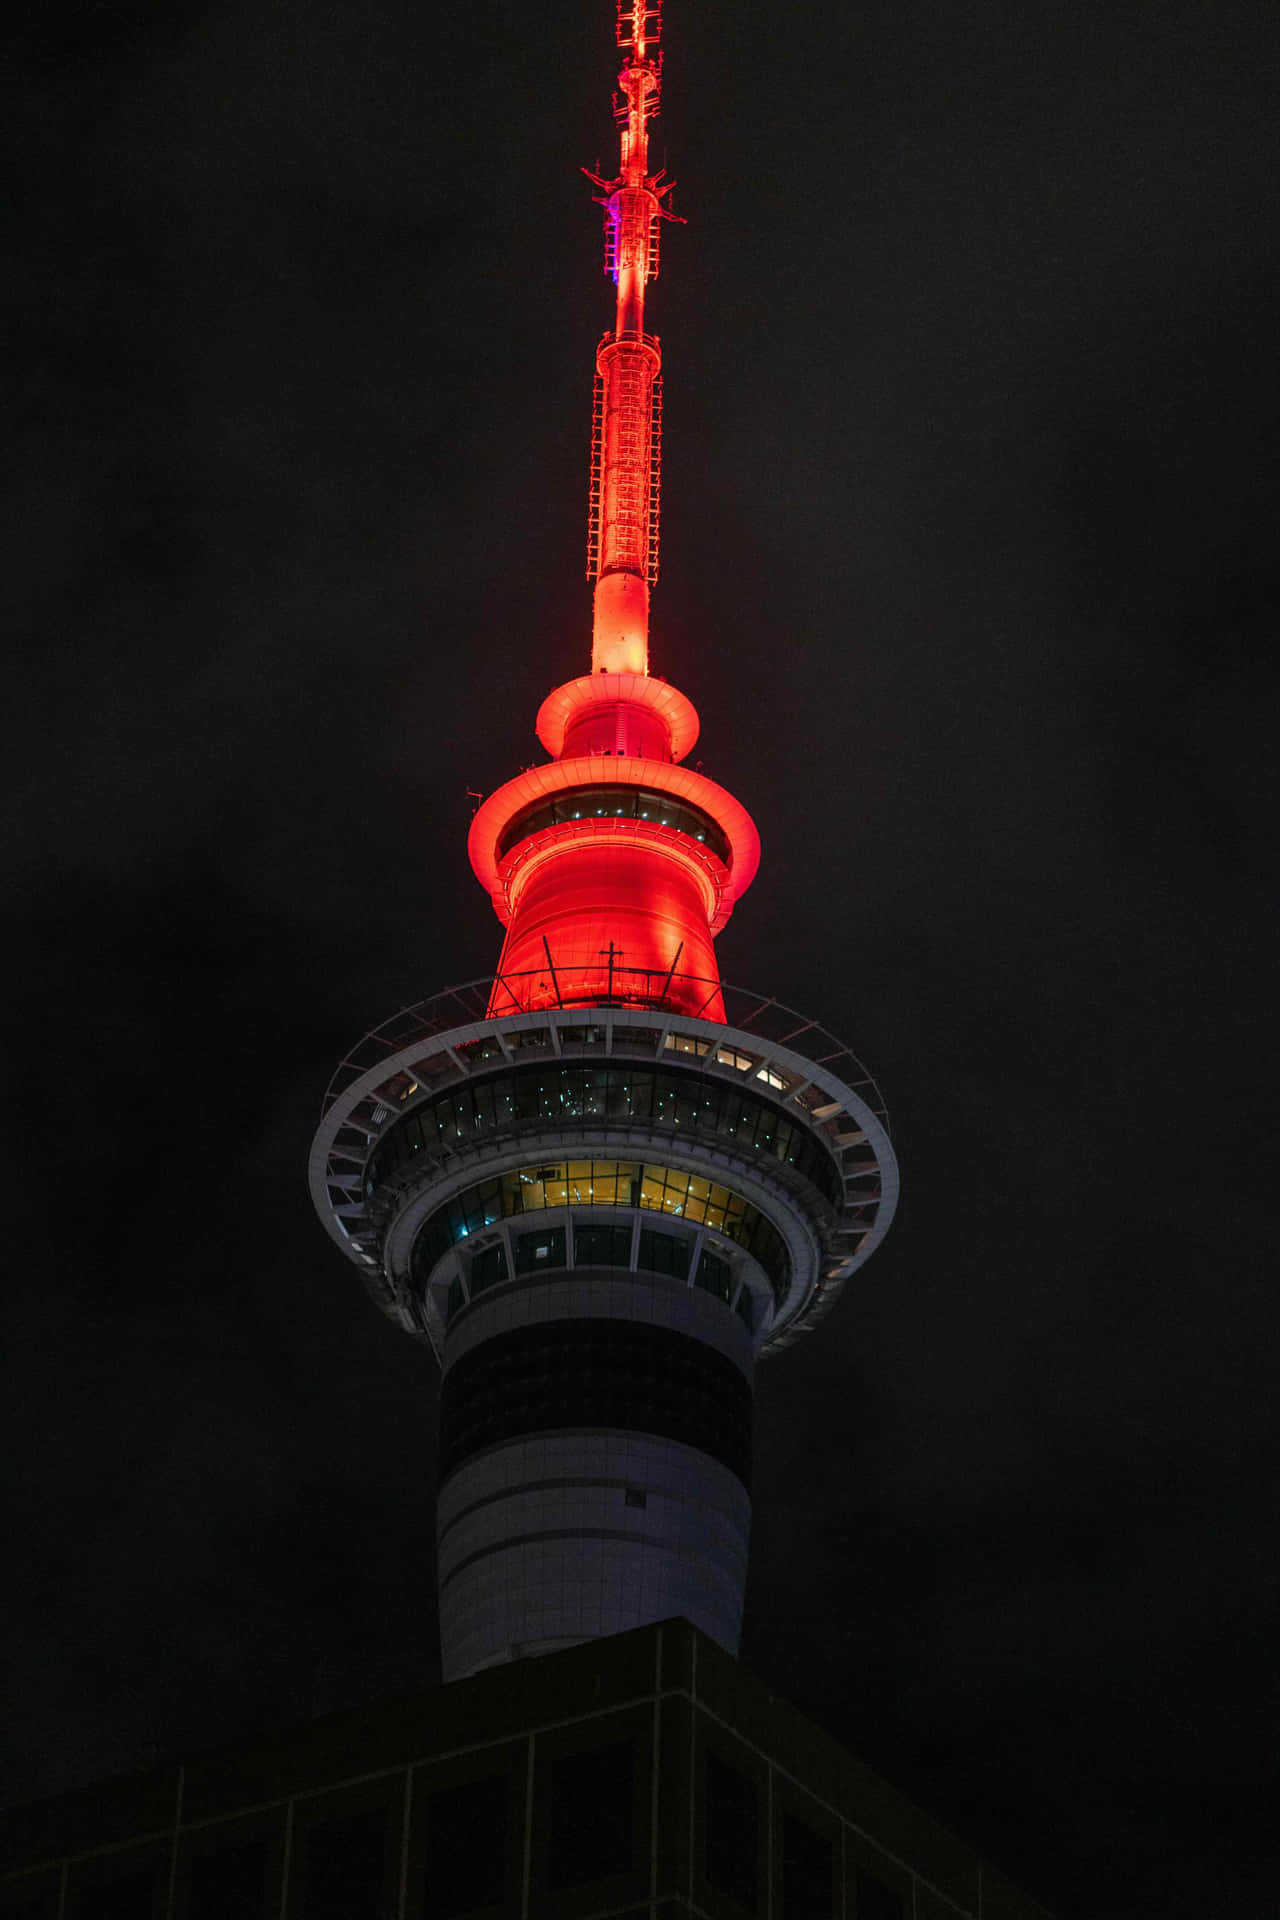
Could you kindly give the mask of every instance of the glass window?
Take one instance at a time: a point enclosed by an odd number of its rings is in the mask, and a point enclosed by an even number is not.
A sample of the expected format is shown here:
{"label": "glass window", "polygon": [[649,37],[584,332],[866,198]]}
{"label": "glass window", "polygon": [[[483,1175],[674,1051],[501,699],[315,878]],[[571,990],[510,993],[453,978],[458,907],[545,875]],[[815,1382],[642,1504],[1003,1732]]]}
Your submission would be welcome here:
{"label": "glass window", "polygon": [[759,1814],[757,1784],[708,1747],[704,1765],[705,1811],[704,1869],[708,1883],[754,1915],[758,1907]]}
{"label": "glass window", "polygon": [[640,1203],[642,1207],[661,1210],[664,1200],[664,1184],[661,1170],[646,1166],[642,1175]]}
{"label": "glass window", "polygon": [[648,1027],[629,1027],[617,1026],[614,1033],[614,1047],[630,1050],[643,1050],[656,1053],[659,1034],[659,1029]]}
{"label": "glass window", "polygon": [[576,1266],[603,1265],[627,1268],[630,1264],[632,1229],[630,1223],[590,1224],[574,1221],[574,1256]]}
{"label": "glass window", "polygon": [[555,1892],[631,1871],[635,1863],[636,1741],[630,1737],[579,1752],[556,1755],[550,1760],[550,1805],[547,1835],[548,1891]]}
{"label": "glass window", "polygon": [[448,1288],[446,1303],[446,1319],[451,1320],[462,1308],[466,1300],[466,1296],[461,1279],[455,1276]]}
{"label": "glass window", "polygon": [[228,1915],[242,1915],[251,1920],[262,1914],[267,1897],[267,1880],[271,1849],[264,1838],[246,1839],[242,1833],[236,1836],[234,1832],[224,1837],[224,1843],[203,1848],[192,1860],[191,1877],[185,1911],[186,1920],[227,1920]]}
{"label": "glass window", "polygon": [[698,1287],[707,1290],[726,1303],[730,1300],[733,1286],[732,1272],[729,1262],[704,1248],[700,1254],[695,1282]]}
{"label": "glass window", "polygon": [[[783,1238],[767,1219],[741,1197],[699,1175],[651,1164],[579,1160],[519,1169],[488,1180],[446,1204],[422,1226],[413,1248],[413,1272],[421,1286],[445,1251],[504,1219],[568,1205],[637,1207],[712,1227],[748,1250],[762,1266],[779,1298],[789,1282],[789,1263]],[[534,1271],[534,1266],[517,1264],[517,1272]],[[563,1247],[556,1265],[563,1265]]]}
{"label": "glass window", "polygon": [[560,1269],[565,1266],[565,1229],[561,1226],[519,1234],[515,1241],[515,1262],[517,1274]]}
{"label": "glass window", "polygon": [[634,787],[604,785],[571,790],[540,798],[515,815],[500,837],[497,850],[499,860],[515,846],[543,831],[581,819],[610,818],[642,819],[671,828],[704,843],[726,866],[731,858],[728,838],[710,815],[671,794]]}
{"label": "glass window", "polygon": [[442,1479],[478,1452],[511,1438],[574,1427],[637,1430],[690,1445],[720,1461],[747,1486],[750,1482],[752,1394],[734,1362],[696,1338],[640,1322],[614,1319],[560,1320],[501,1331],[452,1363],[441,1385],[439,1458]]}
{"label": "glass window", "polygon": [[856,1869],[856,1908],[857,1920],[903,1920],[903,1899],[882,1880],[859,1865]]}
{"label": "glass window", "polygon": [[528,1029],[514,1032],[506,1035],[508,1047],[513,1051],[532,1049],[547,1049],[550,1045],[549,1029]]}
{"label": "glass window", "polygon": [[668,1033],[664,1043],[665,1049],[703,1057],[709,1052],[711,1043],[706,1040],[682,1034]]}
{"label": "glass window", "polygon": [[784,1810],[782,1824],[782,1880],[784,1920],[831,1920],[834,1897],[834,1857],[832,1843],[799,1818]]}
{"label": "glass window", "polygon": [[508,1893],[510,1840],[510,1786],[505,1776],[442,1787],[428,1796],[425,1803],[425,1831],[424,1911],[443,1920],[451,1920],[481,1908],[502,1907]]}
{"label": "glass window", "polygon": [[301,1920],[349,1920],[353,1912],[377,1913],[381,1905],[386,1873],[386,1808],[376,1807],[319,1821],[307,1830],[303,1846]]}
{"label": "glass window", "polygon": [[506,1280],[508,1276],[505,1249],[499,1242],[472,1255],[470,1263],[470,1290],[473,1297],[487,1288]]}
{"label": "glass window", "polygon": [[149,1916],[155,1911],[156,1875],[154,1867],[138,1868],[116,1868],[114,1862],[92,1861],[80,1866],[79,1874],[72,1865],[69,1881],[67,1911],[78,1920],[139,1920],[139,1916]]}
{"label": "glass window", "polygon": [[[44,1891],[29,1891],[25,1897],[11,1886],[8,1890],[0,1891],[0,1910],[7,1920],[59,1920],[60,1913],[59,1894],[57,1884],[51,1886],[46,1883]],[[74,1919],[74,1906],[68,1908],[68,1914]],[[217,1920],[221,1920],[221,1909]],[[148,1910],[144,1907],[144,1917]]]}
{"label": "glass window", "polygon": [[425,1146],[487,1136],[500,1126],[562,1120],[567,1116],[645,1119],[654,1117],[681,1129],[698,1128],[730,1135],[738,1146],[786,1160],[838,1205],[843,1199],[842,1175],[824,1141],[762,1096],[695,1072],[648,1069],[623,1063],[587,1068],[563,1062],[500,1075],[434,1096],[405,1115],[380,1138],[366,1166],[365,1189],[367,1196]]}
{"label": "glass window", "polygon": [[644,1228],[639,1235],[638,1264],[639,1269],[684,1280],[688,1277],[691,1249],[689,1243],[675,1235]]}
{"label": "glass window", "polygon": [[734,1311],[743,1322],[749,1331],[754,1331],[756,1319],[755,1304],[750,1289],[744,1285],[735,1304]]}

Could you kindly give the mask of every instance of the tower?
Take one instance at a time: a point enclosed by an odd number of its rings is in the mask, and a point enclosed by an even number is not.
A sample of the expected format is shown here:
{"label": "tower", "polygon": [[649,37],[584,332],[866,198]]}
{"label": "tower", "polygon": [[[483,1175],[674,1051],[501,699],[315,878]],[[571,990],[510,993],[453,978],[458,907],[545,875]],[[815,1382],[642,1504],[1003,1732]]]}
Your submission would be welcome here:
{"label": "tower", "polygon": [[898,1178],[879,1091],[851,1053],[813,1021],[720,980],[713,941],[757,872],[760,840],[744,806],[685,762],[700,725],[689,699],[648,670],[649,601],[658,548],[661,352],[644,313],[672,182],[649,170],[648,131],[661,99],[660,7],[617,0],[619,168],[615,178],[591,177],[604,212],[606,270],[617,286],[614,325],[597,347],[588,552],[593,592],[592,670],[547,695],[535,724],[548,758],[490,793],[472,820],[468,855],[506,931],[497,973],[406,1009],[364,1038],[333,1074],[310,1159],[311,1189],[322,1220],[387,1314],[433,1349],[442,1369],[437,1521],[444,1678],[679,1614],[736,1652],[749,1534],[753,1367],[817,1324],[889,1228]]}

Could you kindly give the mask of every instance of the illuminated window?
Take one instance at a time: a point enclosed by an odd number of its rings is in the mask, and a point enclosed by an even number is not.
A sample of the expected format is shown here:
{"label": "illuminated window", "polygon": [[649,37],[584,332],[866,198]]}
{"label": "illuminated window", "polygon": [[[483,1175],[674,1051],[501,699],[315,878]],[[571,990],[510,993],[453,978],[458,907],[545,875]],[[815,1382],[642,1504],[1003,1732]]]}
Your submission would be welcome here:
{"label": "illuminated window", "polygon": [[729,1359],[699,1339],[629,1319],[564,1319],[500,1331],[454,1362],[443,1378],[440,1403],[440,1472],[445,1478],[476,1453],[524,1435],[570,1428],[610,1428],[641,1431],[697,1448],[728,1467],[747,1486],[750,1480],[752,1394],[741,1370]]}
{"label": "illuminated window", "polygon": [[[412,1259],[415,1278],[424,1285],[441,1254],[499,1220],[565,1206],[628,1206],[665,1214],[711,1228],[750,1252],[768,1275],[779,1299],[788,1285],[789,1263],[782,1237],[761,1212],[727,1188],[696,1174],[652,1164],[617,1161],[572,1161],[525,1167],[491,1178],[453,1199],[429,1218],[416,1238]],[[517,1272],[535,1271],[535,1264],[522,1265],[517,1257]],[[564,1265],[563,1243],[555,1265]]]}

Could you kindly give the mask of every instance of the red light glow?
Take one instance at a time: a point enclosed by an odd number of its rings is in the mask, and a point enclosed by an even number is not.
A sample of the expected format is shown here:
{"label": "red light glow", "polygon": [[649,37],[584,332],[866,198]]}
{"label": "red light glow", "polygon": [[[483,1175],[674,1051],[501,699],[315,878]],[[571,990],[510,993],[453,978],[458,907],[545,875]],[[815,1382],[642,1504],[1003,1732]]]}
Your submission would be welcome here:
{"label": "red light glow", "polygon": [[[555,689],[541,705],[536,730],[552,761],[527,770],[488,797],[473,820],[467,847],[472,865],[507,930],[499,974],[537,980],[522,996],[527,1006],[644,999],[707,1018],[723,1017],[713,941],[757,872],[760,839],[748,813],[726,790],[680,763],[698,738],[698,714],[684,694],[648,674],[649,596],[656,574],[661,398],[659,342],[644,331],[645,285],[657,272],[659,222],[673,217],[662,204],[674,183],[647,171],[648,131],[660,99],[660,9],[635,0],[618,14],[620,162],[616,178],[591,176],[605,214],[606,268],[617,285],[615,325],[597,347],[589,574],[594,582],[592,672]],[[650,821],[640,794],[631,813],[607,805],[607,795],[628,786],[688,804]],[[535,803],[582,790],[582,816]],[[511,989],[497,984],[493,1012]]]}

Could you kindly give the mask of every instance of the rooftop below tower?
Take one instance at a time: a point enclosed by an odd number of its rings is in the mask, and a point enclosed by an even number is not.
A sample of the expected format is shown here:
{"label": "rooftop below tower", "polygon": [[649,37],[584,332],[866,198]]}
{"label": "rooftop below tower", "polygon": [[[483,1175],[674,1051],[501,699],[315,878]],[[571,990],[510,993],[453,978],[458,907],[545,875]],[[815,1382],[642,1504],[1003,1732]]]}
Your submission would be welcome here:
{"label": "rooftop below tower", "polygon": [[230,1920],[569,1920],[1021,1920],[1044,1920],[1044,1910],[691,1627],[679,1619],[472,1678],[420,1696],[319,1720],[246,1747],[195,1756],[0,1814],[0,1911],[30,1920]]}

